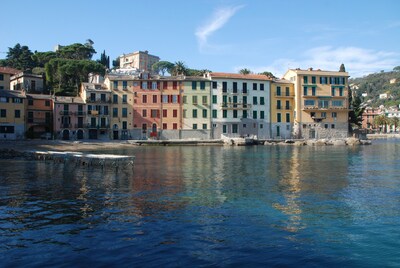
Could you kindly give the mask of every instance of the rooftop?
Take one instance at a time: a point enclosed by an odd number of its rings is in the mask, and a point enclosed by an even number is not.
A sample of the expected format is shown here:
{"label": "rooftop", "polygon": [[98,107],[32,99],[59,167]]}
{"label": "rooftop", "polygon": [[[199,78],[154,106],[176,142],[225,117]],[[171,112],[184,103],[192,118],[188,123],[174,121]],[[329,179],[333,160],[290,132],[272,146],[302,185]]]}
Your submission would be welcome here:
{"label": "rooftop", "polygon": [[227,73],[217,72],[208,73],[211,78],[226,78],[233,79],[252,80],[257,80],[270,81],[273,79],[269,77],[269,76],[257,74],[249,74],[243,75],[245,74]]}
{"label": "rooftop", "polygon": [[49,100],[53,98],[53,96],[52,95],[42,94],[33,94],[29,93],[25,95],[27,96],[26,97],[29,99],[42,99]]}
{"label": "rooftop", "polygon": [[330,75],[345,76],[349,76],[348,73],[349,72],[330,71],[326,70],[316,69],[311,68],[305,69],[295,68],[297,69],[289,69],[286,73],[290,71],[296,72],[298,74],[307,74],[326,75]]}
{"label": "rooftop", "polygon": [[0,89],[0,96],[3,97],[12,97],[25,98],[26,96],[23,91],[8,90],[4,89]]}
{"label": "rooftop", "polygon": [[0,67],[0,73],[14,75],[20,72],[22,71],[13,68],[7,67]]}

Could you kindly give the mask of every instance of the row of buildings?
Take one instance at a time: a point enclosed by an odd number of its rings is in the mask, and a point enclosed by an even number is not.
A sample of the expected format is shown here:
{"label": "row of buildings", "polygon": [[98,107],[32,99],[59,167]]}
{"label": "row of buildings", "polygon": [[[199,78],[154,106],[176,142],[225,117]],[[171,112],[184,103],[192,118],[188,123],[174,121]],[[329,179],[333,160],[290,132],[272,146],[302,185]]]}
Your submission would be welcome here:
{"label": "row of buildings", "polygon": [[164,77],[144,72],[119,70],[108,73],[103,79],[97,78],[81,85],[79,96],[73,97],[55,96],[29,93],[24,88],[20,90],[0,89],[0,139],[17,139],[47,137],[58,139],[149,139],[219,139],[224,136],[231,137],[242,137],[251,136],[259,139],[318,138],[345,138],[348,134],[348,119],[349,105],[348,100],[347,73],[316,70],[289,69],[282,79],[272,79],[264,75],[223,73],[208,73],[202,77],[168,76]]}

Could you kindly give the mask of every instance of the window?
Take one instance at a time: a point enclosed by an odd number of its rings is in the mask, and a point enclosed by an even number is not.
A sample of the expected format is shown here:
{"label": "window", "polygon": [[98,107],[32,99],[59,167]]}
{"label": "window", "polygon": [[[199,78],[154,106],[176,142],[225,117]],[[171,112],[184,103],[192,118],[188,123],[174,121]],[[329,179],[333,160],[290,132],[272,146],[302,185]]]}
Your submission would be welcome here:
{"label": "window", "polygon": [[177,123],[173,123],[173,129],[177,129],[178,127]]}
{"label": "window", "polygon": [[242,88],[243,93],[245,93],[246,95],[247,91],[247,84],[248,83],[244,82],[243,81]]}
{"label": "window", "polygon": [[226,133],[227,133],[227,125],[223,125],[223,131],[221,132]]}
{"label": "window", "polygon": [[253,83],[253,90],[257,90],[257,83]]}
{"label": "window", "polygon": [[128,112],[127,108],[122,108],[122,117],[126,118],[128,114]]}
{"label": "window", "polygon": [[331,124],[331,128],[334,129],[335,128],[335,124]]}
{"label": "window", "polygon": [[261,83],[260,86],[260,91],[264,91],[264,84]]}
{"label": "window", "polygon": [[217,89],[217,82],[212,82],[212,87],[213,89]]}
{"label": "window", "polygon": [[277,100],[277,108],[278,110],[282,109],[281,102],[281,100]]}
{"label": "window", "polygon": [[118,108],[113,108],[113,116],[114,118],[118,117]]}
{"label": "window", "polygon": [[48,100],[45,101],[45,106],[49,107],[50,105],[50,101]]}
{"label": "window", "polygon": [[331,96],[335,96],[335,88],[332,87],[331,90]]}
{"label": "window", "polygon": [[157,109],[151,109],[151,118],[159,118],[159,110]]}
{"label": "window", "polygon": [[148,110],[144,109],[142,111],[142,117],[147,117],[147,111]]}
{"label": "window", "polygon": [[222,92],[226,93],[227,91],[227,82],[222,82]]}
{"label": "window", "polygon": [[332,102],[332,106],[337,107],[343,107],[343,101],[341,100],[333,100]]}
{"label": "window", "polygon": [[280,135],[280,126],[276,126],[276,131],[278,138]]}
{"label": "window", "polygon": [[151,85],[151,87],[153,90],[158,89],[158,83],[154,81],[153,81]]}
{"label": "window", "polygon": [[212,102],[213,104],[217,104],[217,95],[212,95]]}
{"label": "window", "polygon": [[147,103],[147,95],[143,95],[142,98],[142,103]]}
{"label": "window", "polygon": [[203,118],[207,118],[207,109],[203,109],[202,112],[202,114]]}
{"label": "window", "polygon": [[152,98],[153,99],[153,103],[157,103],[157,95],[153,95]]}
{"label": "window", "polygon": [[141,86],[142,85],[141,89],[142,88],[143,89],[147,89],[147,82],[143,81],[145,82],[142,82]]}
{"label": "window", "polygon": [[187,96],[183,96],[183,103],[186,104],[187,102]]}
{"label": "window", "polygon": [[312,84],[316,84],[316,77],[314,76],[311,77]]}
{"label": "window", "polygon": [[232,124],[232,133],[238,133],[238,124]]}
{"label": "window", "polygon": [[167,81],[163,81],[163,89],[168,89],[168,82]]}
{"label": "window", "polygon": [[260,97],[260,105],[265,105],[265,102],[264,97]]}
{"label": "window", "polygon": [[316,96],[316,87],[312,87],[312,96]]}
{"label": "window", "polygon": [[201,81],[200,84],[200,88],[201,90],[205,90],[205,81]]}
{"label": "window", "polygon": [[333,117],[331,118],[337,118],[337,113],[336,112],[332,112],[331,116]]}
{"label": "window", "polygon": [[0,74],[0,81],[3,81],[4,79],[4,74]]}
{"label": "window", "polygon": [[15,118],[20,118],[20,110],[15,110]]}
{"label": "window", "polygon": [[306,96],[307,96],[308,90],[307,86],[304,86],[303,89],[303,95]]}
{"label": "window", "polygon": [[237,93],[237,88],[238,90],[237,86],[237,82],[233,82],[233,93]]}
{"label": "window", "polygon": [[276,92],[276,96],[281,96],[281,88],[282,87],[278,86]]}
{"label": "window", "polygon": [[187,116],[187,111],[185,108],[183,111],[183,118],[186,118]]}
{"label": "window", "polygon": [[108,109],[109,107],[108,106],[104,106],[104,115],[108,115],[109,114]]}
{"label": "window", "polygon": [[257,119],[257,111],[253,111],[253,119]]}
{"label": "window", "polygon": [[286,113],[286,122],[289,123],[290,121],[290,113]]}
{"label": "window", "polygon": [[303,82],[304,84],[308,84],[308,77],[306,76],[303,77]]}
{"label": "window", "polygon": [[260,119],[264,119],[265,117],[265,116],[264,113],[265,115],[264,111],[260,111]]}
{"label": "window", "polygon": [[247,96],[243,96],[243,99],[242,97],[243,104],[247,104]]}
{"label": "window", "polygon": [[163,95],[162,98],[162,103],[168,103],[168,95]]}
{"label": "window", "polygon": [[197,118],[197,109],[193,109],[192,112],[192,116],[193,118]]}
{"label": "window", "polygon": [[243,118],[247,118],[247,111],[245,109],[243,112]]}
{"label": "window", "polygon": [[205,129],[207,129],[207,124],[202,124],[202,128]]}
{"label": "window", "polygon": [[233,110],[233,118],[237,118],[238,116],[238,111],[237,110]]}
{"label": "window", "polygon": [[122,103],[126,104],[127,102],[127,95],[125,94],[123,95],[122,96]]}
{"label": "window", "polygon": [[223,110],[223,118],[227,118],[227,110]]}
{"label": "window", "polygon": [[197,128],[197,124],[193,124],[192,127],[192,129],[196,130]]}
{"label": "window", "polygon": [[[29,99],[28,101],[28,105],[30,105],[30,106],[34,104],[34,103],[33,99]],[[1,102],[7,102],[7,99],[6,98],[2,99],[4,98],[1,98]]]}
{"label": "window", "polygon": [[320,77],[320,83],[323,84],[328,84],[328,80],[327,77]]}
{"label": "window", "polygon": [[197,86],[197,82],[196,81],[192,81],[192,89],[195,90],[196,90]]}
{"label": "window", "polygon": [[288,110],[290,109],[290,102],[287,100],[286,99],[285,105],[285,109]]}
{"label": "window", "polygon": [[281,118],[281,113],[277,113],[277,122],[281,122],[282,121]]}
{"label": "window", "polygon": [[343,96],[343,89],[341,86],[339,89],[339,96]]}
{"label": "window", "polygon": [[197,96],[192,96],[192,103],[195,105],[197,105]]}
{"label": "window", "polygon": [[248,126],[245,124],[244,123],[242,127],[245,128]]}
{"label": "window", "polygon": [[173,112],[173,117],[176,118],[177,116],[177,114],[178,110],[176,109],[174,109]]}
{"label": "window", "polygon": [[223,104],[226,105],[227,103],[227,96],[225,95],[223,95]]}
{"label": "window", "polygon": [[328,108],[329,106],[329,101],[327,100],[318,100],[318,104],[319,108]]}
{"label": "window", "polygon": [[326,112],[321,112],[321,118],[326,118]]}
{"label": "window", "polygon": [[173,81],[173,89],[177,89],[177,81]]}
{"label": "window", "polygon": [[253,104],[256,105],[257,105],[257,97],[255,96],[253,96]]}
{"label": "window", "polygon": [[305,100],[304,103],[305,106],[314,106],[315,105],[315,101],[313,100]]}
{"label": "window", "polygon": [[122,81],[123,85],[124,86],[122,86],[125,91],[127,88],[127,81]]}
{"label": "window", "polygon": [[113,94],[113,102],[114,104],[118,103],[118,95],[117,94]]}
{"label": "window", "polygon": [[328,124],[324,124],[324,128],[327,129],[328,129]]}
{"label": "window", "polygon": [[286,87],[285,90],[285,94],[286,96],[290,96],[290,91],[289,87]]}
{"label": "window", "polygon": [[167,129],[167,123],[163,123],[163,129]]}
{"label": "window", "polygon": [[217,118],[217,111],[218,110],[214,109],[212,111],[212,118]]}
{"label": "window", "polygon": [[203,105],[207,105],[207,98],[208,100],[207,96],[202,96],[202,103]]}
{"label": "window", "polygon": [[118,81],[113,81],[113,87],[116,91],[118,88]]}

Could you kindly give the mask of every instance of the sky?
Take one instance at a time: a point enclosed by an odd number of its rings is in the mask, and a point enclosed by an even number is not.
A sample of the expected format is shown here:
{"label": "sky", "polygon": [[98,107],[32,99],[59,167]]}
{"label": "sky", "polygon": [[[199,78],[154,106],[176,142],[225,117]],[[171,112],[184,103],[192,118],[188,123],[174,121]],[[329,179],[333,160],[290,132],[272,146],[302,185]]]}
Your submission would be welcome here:
{"label": "sky", "polygon": [[87,39],[91,39],[97,52],[93,59],[98,59],[103,49],[112,60],[123,54],[146,50],[164,60],[172,62],[183,61],[187,67],[195,69],[206,69],[216,72],[231,72],[236,73],[245,67],[255,73],[269,71],[281,78],[288,68],[310,68],[337,71],[343,62],[351,77],[358,77],[383,70],[390,71],[400,64],[400,1],[396,0],[365,1],[351,0],[280,0],[171,0],[167,1],[157,0],[148,1],[122,0],[107,1],[101,0],[39,0],[3,1],[2,10],[0,36],[0,58],[5,58],[8,49],[18,43],[28,46],[31,51],[52,51],[57,44],[64,45],[76,43],[85,43]]}

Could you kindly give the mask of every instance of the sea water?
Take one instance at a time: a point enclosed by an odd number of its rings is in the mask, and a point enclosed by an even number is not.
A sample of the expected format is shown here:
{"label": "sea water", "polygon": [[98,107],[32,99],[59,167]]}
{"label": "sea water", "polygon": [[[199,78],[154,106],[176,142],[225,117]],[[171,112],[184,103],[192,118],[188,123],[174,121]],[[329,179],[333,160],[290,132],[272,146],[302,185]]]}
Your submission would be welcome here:
{"label": "sea water", "polygon": [[46,266],[69,267],[115,266],[120,267],[185,267],[202,266],[243,267],[287,266],[328,267],[400,267],[400,140],[373,141],[372,146],[301,146],[260,146],[238,147],[202,146],[137,147],[100,152],[136,156],[134,167],[106,168],[79,167],[72,164],[19,160],[0,160],[0,267],[41,267]]}

